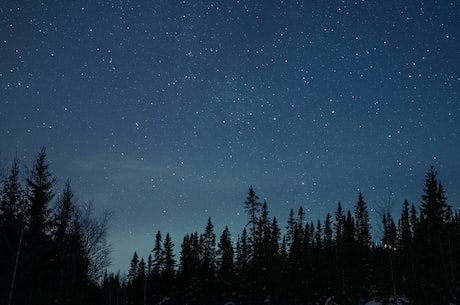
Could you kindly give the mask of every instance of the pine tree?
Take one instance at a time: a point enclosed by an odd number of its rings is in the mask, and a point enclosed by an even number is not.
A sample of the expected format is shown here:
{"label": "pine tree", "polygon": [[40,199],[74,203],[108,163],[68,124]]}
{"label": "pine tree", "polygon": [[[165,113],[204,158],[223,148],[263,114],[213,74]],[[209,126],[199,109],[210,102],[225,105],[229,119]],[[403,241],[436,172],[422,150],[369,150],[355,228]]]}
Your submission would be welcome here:
{"label": "pine tree", "polygon": [[248,221],[247,225],[249,228],[249,240],[252,248],[254,245],[254,241],[256,232],[257,220],[258,220],[261,207],[261,204],[258,197],[255,192],[252,185],[249,188],[247,198],[245,202],[245,206],[246,212],[248,216]]}
{"label": "pine tree", "polygon": [[137,277],[136,298],[138,299],[137,303],[140,304],[146,304],[147,296],[147,289],[146,284],[147,286],[146,271],[146,263],[145,263],[143,258],[140,259],[138,266]]}
{"label": "pine tree", "polygon": [[318,250],[320,253],[323,247],[322,241],[323,239],[323,232],[322,225],[320,220],[318,220],[317,223],[315,233],[315,246]]}
{"label": "pine tree", "polygon": [[209,217],[202,240],[202,245],[203,269],[202,271],[206,273],[208,277],[213,277],[215,272],[216,266],[216,237],[214,231],[214,227],[212,223],[211,218]]}
{"label": "pine tree", "polygon": [[[382,238],[382,247],[383,251],[387,253],[388,263],[387,268],[384,268],[389,271],[389,282],[391,283],[392,293],[393,296],[396,296],[397,292],[396,287],[396,283],[394,261],[394,254],[397,250],[396,245],[397,247],[397,231],[396,226],[392,217],[389,212],[384,213],[382,221],[384,229],[384,234]],[[386,285],[389,287],[391,285]]]}
{"label": "pine tree", "polygon": [[152,277],[153,269],[153,259],[151,254],[149,254],[146,265],[146,277],[150,279]]}
{"label": "pine tree", "polygon": [[[294,211],[291,207],[287,222],[286,231],[286,246],[289,250],[291,247],[291,245],[293,241],[294,237],[295,230],[297,223],[294,217]],[[303,210],[302,206],[299,210],[299,212],[302,207],[302,211]]]}
{"label": "pine tree", "polygon": [[430,167],[425,179],[425,185],[424,194],[422,195],[421,210],[421,221],[427,223],[428,227],[432,226],[436,226],[442,223],[447,220],[447,218],[449,207],[446,201],[446,196],[441,183],[438,183],[437,176],[437,172],[434,167]]}
{"label": "pine tree", "polygon": [[400,219],[398,222],[398,243],[397,241],[398,247],[403,253],[407,251],[411,248],[412,244],[413,236],[412,236],[410,220],[409,213],[409,204],[407,200],[405,200],[403,204],[403,208]]}
{"label": "pine tree", "polygon": [[19,264],[24,245],[23,240],[25,226],[24,217],[24,212],[26,203],[25,199],[25,195],[19,180],[19,169],[17,159],[14,159],[8,176],[4,179],[2,188],[0,192],[0,238],[2,251],[0,251],[0,303],[8,304],[12,302],[16,285],[18,272],[21,271]]}
{"label": "pine tree", "polygon": [[131,258],[130,268],[128,272],[127,279],[127,292],[128,300],[127,300],[129,305],[135,305],[139,304],[140,297],[139,294],[139,258],[137,254],[137,252],[134,252],[132,259]]}
{"label": "pine tree", "polygon": [[372,283],[370,278],[372,269],[370,265],[370,248],[371,244],[370,225],[369,215],[367,210],[367,206],[364,200],[362,193],[360,191],[358,200],[355,206],[355,239],[357,246],[357,251],[356,255],[359,259],[359,261],[355,261],[355,286],[360,288],[356,292],[362,295],[367,296],[371,288]]}
{"label": "pine tree", "polygon": [[210,216],[209,218],[204,233],[201,237],[201,251],[200,278],[199,288],[200,292],[200,303],[212,303],[214,300],[215,285],[216,267],[216,237],[214,231],[214,227],[212,223]]}
{"label": "pine tree", "polygon": [[30,291],[30,298],[34,299],[38,304],[46,304],[48,301],[48,296],[52,294],[53,287],[52,283],[53,271],[50,258],[52,255],[51,251],[53,248],[51,245],[51,211],[50,204],[54,194],[52,188],[55,182],[48,167],[46,155],[46,149],[42,148],[36,159],[35,163],[27,179],[27,193],[28,207],[27,211],[28,229],[25,235],[25,244],[27,246],[24,252],[24,256],[26,267],[32,276],[26,278],[31,282],[26,286]]}
{"label": "pine tree", "polygon": [[162,274],[161,276],[164,289],[165,297],[171,297],[174,290],[175,272],[175,266],[176,264],[174,250],[174,245],[171,239],[169,232],[168,232],[164,240],[163,245],[163,263]]}
{"label": "pine tree", "polygon": [[341,245],[343,241],[344,227],[345,217],[343,209],[341,205],[341,203],[339,200],[337,210],[335,214],[335,239],[337,246]]}
{"label": "pine tree", "polygon": [[369,215],[367,210],[367,206],[365,202],[361,192],[360,191],[358,200],[355,206],[355,210],[356,230],[355,232],[356,236],[356,240],[359,245],[366,249],[368,249],[370,245],[371,240],[370,231],[371,226],[370,225]]}
{"label": "pine tree", "polygon": [[158,278],[159,278],[162,271],[163,261],[163,249],[161,232],[157,231],[155,238],[154,247],[152,251],[153,253],[153,260],[152,275]]}
{"label": "pine tree", "polygon": [[362,264],[361,259],[361,253],[357,252],[357,248],[358,246],[355,240],[355,221],[350,211],[348,210],[344,223],[343,238],[343,245],[342,243],[343,251],[343,267],[340,280],[341,294],[340,299],[344,301],[347,298],[352,298],[356,297],[357,286],[359,286],[359,279],[361,275],[357,270],[359,269]]}
{"label": "pine tree", "polygon": [[382,221],[384,229],[384,234],[382,240],[383,247],[392,251],[396,250],[397,242],[397,233],[396,226],[392,217],[389,213],[385,213],[383,216],[383,220]]}
{"label": "pine tree", "polygon": [[13,226],[17,226],[19,221],[24,218],[23,214],[25,209],[24,194],[21,184],[19,180],[19,169],[18,160],[14,159],[8,176],[3,182],[3,187],[0,194],[0,228],[10,228]]}
{"label": "pine tree", "polygon": [[344,247],[345,225],[345,217],[343,209],[339,200],[337,210],[335,213],[335,225],[334,223],[335,231],[335,250],[336,272],[336,286],[340,295],[344,296],[345,292],[344,281],[345,283],[344,274]]}
{"label": "pine tree", "polygon": [[219,290],[219,295],[221,303],[229,302],[233,293],[234,287],[234,253],[229,229],[226,226],[219,240],[217,254],[218,254],[217,265],[217,278],[220,285]]}
{"label": "pine tree", "polygon": [[436,300],[446,300],[445,297],[453,297],[454,289],[451,283],[452,277],[449,271],[452,267],[451,261],[449,257],[450,239],[449,225],[451,208],[447,203],[447,198],[442,185],[437,178],[437,171],[431,166],[425,177],[424,190],[421,201],[420,218],[418,223],[415,228],[415,241],[418,253],[420,251],[421,263],[419,275],[422,286],[428,285],[434,288],[431,292],[424,291],[424,298],[432,303]]}
{"label": "pine tree", "polygon": [[245,299],[249,297],[253,284],[250,280],[250,263],[251,265],[250,254],[248,236],[246,228],[243,228],[241,236],[237,239],[236,252],[236,263],[235,261],[236,276],[238,279],[237,287],[238,293],[238,297],[241,299]]}
{"label": "pine tree", "polygon": [[324,224],[324,237],[323,242],[325,249],[331,249],[333,245],[333,238],[332,221],[332,217],[330,213],[327,213],[326,218]]}
{"label": "pine tree", "polygon": [[201,260],[201,247],[197,232],[185,235],[182,242],[180,254],[179,267],[177,278],[179,296],[184,303],[189,303],[194,304],[198,302],[200,285],[199,286],[198,280],[200,276]]}
{"label": "pine tree", "polygon": [[70,228],[71,230],[71,224],[74,217],[75,211],[73,200],[74,195],[71,188],[69,179],[65,185],[62,197],[58,200],[57,207],[53,223],[54,223],[55,230],[54,237],[58,245],[65,242],[65,238],[69,233]]}
{"label": "pine tree", "polygon": [[72,301],[77,304],[82,301],[81,297],[84,293],[87,283],[88,264],[83,244],[83,239],[80,224],[77,218],[73,199],[74,195],[70,185],[69,179],[65,185],[63,193],[58,201],[56,211],[53,218],[53,228],[54,262],[57,281],[55,289],[59,304],[70,304]]}
{"label": "pine tree", "polygon": [[138,278],[139,264],[139,259],[137,253],[138,252],[134,252],[133,256],[131,260],[130,267],[127,277],[128,285],[134,285]]}
{"label": "pine tree", "polygon": [[52,176],[47,164],[46,149],[43,147],[37,157],[34,167],[30,173],[30,175],[27,179],[27,195],[29,203],[28,215],[29,225],[29,231],[39,239],[40,234],[44,240],[46,234],[49,235],[50,223],[50,209],[49,205],[54,195],[52,190],[55,180]]}

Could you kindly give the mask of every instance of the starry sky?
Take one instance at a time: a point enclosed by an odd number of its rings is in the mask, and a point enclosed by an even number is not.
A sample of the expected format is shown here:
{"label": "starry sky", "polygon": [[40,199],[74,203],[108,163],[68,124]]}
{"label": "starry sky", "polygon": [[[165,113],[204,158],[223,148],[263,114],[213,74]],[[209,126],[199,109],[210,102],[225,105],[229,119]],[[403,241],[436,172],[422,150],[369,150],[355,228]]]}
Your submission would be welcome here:
{"label": "starry sky", "polygon": [[78,202],[93,200],[97,210],[113,212],[109,238],[113,246],[113,269],[127,271],[134,249],[145,258],[152,248],[156,231],[170,232],[177,248],[186,232],[203,232],[208,217],[212,218],[217,235],[227,225],[235,238],[247,221],[243,205],[249,186],[253,185],[260,198],[267,200],[271,214],[278,217],[283,227],[290,209],[305,206],[309,220],[324,219],[327,212],[334,212],[340,199],[345,209],[352,209],[361,190],[376,223],[380,209],[390,201],[393,212],[398,214],[403,200],[418,204],[422,195],[424,175],[431,164],[437,168],[451,205],[460,207],[460,3],[456,1],[266,1],[243,0],[190,1],[17,1],[5,0],[0,5],[0,164],[5,170],[17,154],[23,168],[31,165],[41,146],[46,146],[51,169],[57,179],[56,192],[60,191],[69,177]]}

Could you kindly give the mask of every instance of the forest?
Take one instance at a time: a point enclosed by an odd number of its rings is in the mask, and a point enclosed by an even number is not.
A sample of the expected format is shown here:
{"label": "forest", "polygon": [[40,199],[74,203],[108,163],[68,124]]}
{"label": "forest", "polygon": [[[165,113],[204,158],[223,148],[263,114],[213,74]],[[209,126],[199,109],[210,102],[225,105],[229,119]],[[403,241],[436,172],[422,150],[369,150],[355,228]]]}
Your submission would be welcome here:
{"label": "forest", "polygon": [[275,216],[270,216],[268,203],[259,199],[253,187],[249,187],[244,205],[247,216],[247,225],[236,235],[232,235],[227,226],[222,232],[215,232],[211,217],[204,226],[204,232],[191,232],[185,235],[177,252],[169,233],[157,232],[148,258],[140,257],[134,251],[127,275],[108,273],[110,247],[107,240],[108,215],[95,215],[91,204],[77,206],[69,181],[56,199],[54,189],[55,181],[48,166],[46,150],[42,148],[24,182],[20,177],[18,161],[14,160],[2,182],[0,197],[0,304],[102,304],[106,305],[183,304],[364,304],[372,299],[375,304],[458,304],[460,295],[460,212],[448,204],[446,193],[434,166],[428,169],[421,191],[421,200],[417,205],[404,201],[397,216],[385,210],[381,220],[383,231],[381,240],[373,238],[368,209],[364,196],[360,193],[352,210],[344,210],[339,201],[336,210],[326,214],[323,220],[308,220],[303,206],[289,211],[287,224],[280,224]]}

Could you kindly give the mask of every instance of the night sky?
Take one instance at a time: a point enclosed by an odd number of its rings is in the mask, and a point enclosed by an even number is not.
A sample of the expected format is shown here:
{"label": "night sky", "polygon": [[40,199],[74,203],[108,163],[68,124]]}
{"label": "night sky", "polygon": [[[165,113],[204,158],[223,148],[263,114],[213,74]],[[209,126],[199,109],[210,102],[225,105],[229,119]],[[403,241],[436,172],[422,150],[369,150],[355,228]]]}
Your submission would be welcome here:
{"label": "night sky", "polygon": [[431,164],[436,167],[451,204],[460,207],[460,2],[456,1],[187,1],[7,1],[0,3],[0,165],[6,170],[17,153],[24,176],[42,146],[46,146],[52,172],[57,179],[56,192],[60,192],[69,177],[79,203],[93,200],[98,211],[109,210],[113,213],[109,238],[113,246],[113,269],[127,271],[134,250],[146,258],[152,248],[156,231],[171,233],[177,249],[186,233],[203,232],[208,216],[212,218],[218,237],[226,224],[235,239],[247,221],[243,204],[251,183],[261,199],[266,199],[272,216],[277,216],[283,228],[290,208],[306,207],[308,220],[324,219],[327,212],[335,212],[339,199],[346,209],[352,209],[361,190],[374,222],[374,231],[378,231],[379,210],[389,201],[397,218],[404,198],[417,205],[420,201],[425,174]]}

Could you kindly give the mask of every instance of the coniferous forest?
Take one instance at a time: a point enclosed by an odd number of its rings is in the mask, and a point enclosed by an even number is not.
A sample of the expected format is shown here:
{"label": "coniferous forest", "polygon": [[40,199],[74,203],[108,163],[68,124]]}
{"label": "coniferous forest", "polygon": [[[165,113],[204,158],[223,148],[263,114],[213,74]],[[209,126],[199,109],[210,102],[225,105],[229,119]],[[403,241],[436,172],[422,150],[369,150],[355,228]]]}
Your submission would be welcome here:
{"label": "coniferous forest", "polygon": [[270,214],[267,202],[259,199],[253,187],[249,188],[244,204],[248,221],[242,232],[232,233],[227,227],[221,232],[215,232],[211,217],[204,226],[204,232],[191,232],[184,236],[177,251],[169,233],[157,232],[148,257],[140,257],[134,251],[126,278],[118,274],[107,273],[110,248],[107,241],[108,215],[95,216],[91,204],[81,207],[76,205],[70,183],[66,183],[64,190],[55,198],[54,188],[55,180],[50,173],[44,147],[39,153],[31,170],[22,181],[17,160],[14,160],[1,186],[0,203],[0,304],[7,304],[227,304],[363,304],[371,300],[381,304],[458,304],[460,295],[460,213],[447,203],[446,193],[433,166],[428,169],[421,190],[421,203],[414,204],[404,201],[397,216],[386,211],[382,216],[383,235],[380,241],[373,238],[368,209],[364,196],[359,192],[353,210],[345,210],[339,202],[335,211],[326,214],[323,220],[309,220],[303,207],[289,211],[287,224],[282,224]]}

